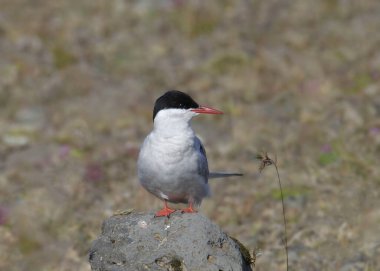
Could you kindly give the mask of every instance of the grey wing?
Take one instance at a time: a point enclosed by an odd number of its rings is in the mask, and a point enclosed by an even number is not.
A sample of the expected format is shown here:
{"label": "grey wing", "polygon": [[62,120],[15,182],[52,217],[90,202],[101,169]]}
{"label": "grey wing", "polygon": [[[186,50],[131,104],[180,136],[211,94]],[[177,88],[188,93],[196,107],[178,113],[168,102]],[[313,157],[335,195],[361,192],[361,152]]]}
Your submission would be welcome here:
{"label": "grey wing", "polygon": [[198,151],[199,155],[198,162],[198,171],[200,175],[205,177],[206,184],[207,182],[208,184],[209,171],[207,157],[205,149],[202,143],[198,137],[195,137],[195,146]]}

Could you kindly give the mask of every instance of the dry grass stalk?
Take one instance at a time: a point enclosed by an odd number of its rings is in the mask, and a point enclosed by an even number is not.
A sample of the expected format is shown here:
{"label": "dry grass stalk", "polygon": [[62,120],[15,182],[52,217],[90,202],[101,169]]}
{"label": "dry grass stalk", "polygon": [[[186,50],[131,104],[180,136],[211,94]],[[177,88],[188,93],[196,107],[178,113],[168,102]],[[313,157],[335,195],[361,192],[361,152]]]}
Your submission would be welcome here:
{"label": "dry grass stalk", "polygon": [[256,158],[261,161],[261,163],[259,168],[260,174],[267,166],[274,165],[276,170],[279,185],[280,189],[282,204],[283,215],[284,229],[284,244],[286,255],[286,270],[288,271],[289,269],[288,258],[288,254],[287,233],[287,226],[285,212],[285,207],[283,194],[280,175],[279,172],[277,165],[277,155],[275,155],[275,160],[274,160],[269,157],[267,152],[264,152],[257,155]]}

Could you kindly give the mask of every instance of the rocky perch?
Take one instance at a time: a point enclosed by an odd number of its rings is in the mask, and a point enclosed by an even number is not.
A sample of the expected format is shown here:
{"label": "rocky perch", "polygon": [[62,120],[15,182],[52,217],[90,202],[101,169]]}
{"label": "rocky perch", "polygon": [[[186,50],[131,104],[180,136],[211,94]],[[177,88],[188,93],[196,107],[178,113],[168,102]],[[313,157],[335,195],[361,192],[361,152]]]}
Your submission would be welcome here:
{"label": "rocky perch", "polygon": [[173,213],[170,218],[162,217],[155,218],[153,213],[128,213],[116,215],[104,221],[101,234],[91,247],[89,254],[91,269],[95,271],[120,271],[159,270],[177,271],[184,270],[214,270],[233,271],[242,270],[247,271],[252,269],[250,264],[251,260],[248,250],[238,241],[230,237],[203,215],[196,213],[189,214]]}

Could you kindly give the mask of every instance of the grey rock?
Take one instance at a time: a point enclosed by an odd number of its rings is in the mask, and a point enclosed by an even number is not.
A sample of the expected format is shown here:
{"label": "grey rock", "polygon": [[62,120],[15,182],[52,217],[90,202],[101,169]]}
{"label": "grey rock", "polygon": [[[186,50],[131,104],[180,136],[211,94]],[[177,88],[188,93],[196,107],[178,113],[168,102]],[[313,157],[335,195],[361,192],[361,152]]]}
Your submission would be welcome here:
{"label": "grey rock", "polygon": [[184,270],[214,270],[233,271],[242,270],[247,271],[252,270],[249,262],[250,258],[248,251],[243,247],[241,243],[231,238],[216,225],[203,215],[195,213],[189,214],[177,212],[172,214],[170,218],[162,217],[155,218],[153,213],[131,213],[113,216],[104,221],[101,234],[91,247],[89,254],[89,260],[93,271],[115,271],[162,270],[175,271]]}

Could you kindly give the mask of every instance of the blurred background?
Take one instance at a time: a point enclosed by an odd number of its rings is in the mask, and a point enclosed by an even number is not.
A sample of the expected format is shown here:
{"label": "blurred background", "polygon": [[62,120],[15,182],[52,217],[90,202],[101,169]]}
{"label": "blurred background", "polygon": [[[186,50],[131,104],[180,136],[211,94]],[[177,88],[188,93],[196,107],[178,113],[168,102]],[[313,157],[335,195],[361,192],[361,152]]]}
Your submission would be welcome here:
{"label": "blurred background", "polygon": [[91,270],[87,261],[87,251],[99,233],[102,221],[119,210],[153,211],[161,207],[161,203],[139,186],[136,174],[136,161],[140,144],[152,127],[152,110],[155,99],[170,88],[189,92],[200,103],[224,110],[224,116],[198,116],[192,125],[205,143],[211,170],[233,170],[244,172],[244,178],[211,182],[213,196],[202,204],[200,211],[252,250],[260,252],[256,262],[257,270],[284,270],[282,207],[275,171],[269,167],[259,176],[256,153],[267,150],[273,158],[277,154],[287,211],[290,266],[292,270],[379,270],[380,266],[380,169],[379,165],[380,143],[380,1],[328,0],[319,1],[287,0],[195,1],[173,0],[85,0],[81,1],[63,0],[0,0],[0,270]]}

